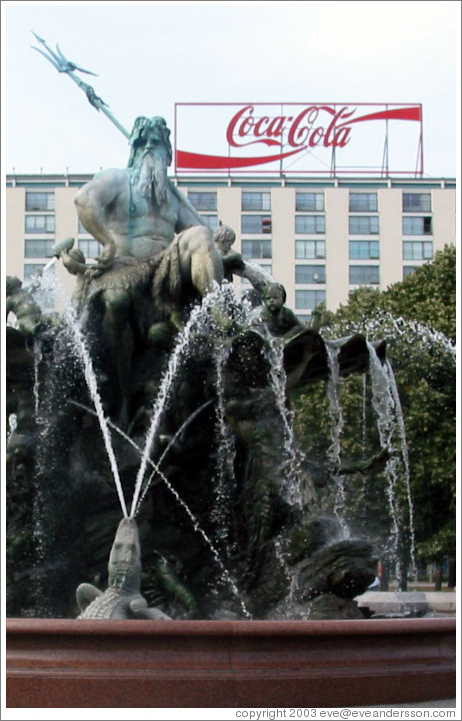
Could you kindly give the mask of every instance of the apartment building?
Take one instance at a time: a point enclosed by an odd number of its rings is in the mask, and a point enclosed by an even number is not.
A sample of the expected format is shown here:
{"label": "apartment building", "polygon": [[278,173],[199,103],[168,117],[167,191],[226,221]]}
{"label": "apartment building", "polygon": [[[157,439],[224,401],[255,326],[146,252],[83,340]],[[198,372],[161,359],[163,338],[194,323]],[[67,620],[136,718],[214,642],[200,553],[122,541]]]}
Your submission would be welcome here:
{"label": "apartment building", "polygon": [[[350,291],[362,285],[385,289],[433,258],[436,251],[455,243],[456,181],[450,178],[338,177],[317,178],[297,177],[211,177],[194,175],[171,178],[213,229],[220,221],[236,231],[235,249],[245,258],[264,266],[287,290],[287,303],[302,320],[308,320],[313,308],[323,301],[331,311],[346,302]],[[6,272],[26,281],[49,264],[54,243],[72,235],[88,260],[100,253],[100,246],[79,223],[73,201],[76,192],[92,175],[71,175],[8,175],[6,179]],[[74,279],[57,261],[50,270],[64,287],[71,291]],[[60,301],[50,296],[49,306]]]}

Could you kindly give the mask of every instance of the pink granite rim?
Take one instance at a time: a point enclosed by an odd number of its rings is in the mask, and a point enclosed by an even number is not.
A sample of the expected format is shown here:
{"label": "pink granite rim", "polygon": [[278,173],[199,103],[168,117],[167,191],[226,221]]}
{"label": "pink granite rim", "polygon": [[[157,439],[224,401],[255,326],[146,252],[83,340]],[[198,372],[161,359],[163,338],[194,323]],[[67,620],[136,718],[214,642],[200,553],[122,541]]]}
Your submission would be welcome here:
{"label": "pink granite rim", "polygon": [[192,621],[173,620],[165,621],[143,620],[128,620],[35,619],[6,618],[6,634],[12,636],[27,634],[32,637],[36,636],[71,635],[83,637],[88,635],[159,636],[185,636],[189,637],[210,636],[258,637],[271,636],[379,636],[399,634],[408,634],[412,635],[450,633],[456,633],[456,618],[339,620],[293,621],[257,621],[253,620],[231,621],[212,621],[208,620]]}

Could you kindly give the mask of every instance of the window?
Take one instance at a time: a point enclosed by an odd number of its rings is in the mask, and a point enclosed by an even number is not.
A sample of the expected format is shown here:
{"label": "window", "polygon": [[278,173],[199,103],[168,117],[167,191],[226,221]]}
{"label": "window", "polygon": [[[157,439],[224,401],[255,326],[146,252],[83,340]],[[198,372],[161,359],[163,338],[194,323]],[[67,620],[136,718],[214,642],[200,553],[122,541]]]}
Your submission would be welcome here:
{"label": "window", "polygon": [[300,215],[295,217],[295,232],[298,233],[310,234],[325,233],[325,215]]}
{"label": "window", "polygon": [[430,241],[403,241],[403,260],[431,260],[433,257],[433,243]]}
{"label": "window", "polygon": [[349,200],[349,210],[355,212],[366,212],[377,211],[377,193],[350,193]]}
{"label": "window", "polygon": [[295,240],[295,257],[298,259],[314,259],[325,258],[325,241],[303,240]]}
{"label": "window", "polygon": [[213,211],[217,210],[217,196],[216,192],[188,192],[188,198],[190,202],[197,210],[202,211]]}
{"label": "window", "polygon": [[416,216],[405,216],[403,219],[403,235],[423,235],[432,233],[432,217]]}
{"label": "window", "polygon": [[431,211],[431,193],[403,193],[402,199],[403,205],[403,212],[420,212],[418,211],[427,212]]}
{"label": "window", "polygon": [[349,221],[349,234],[379,234],[379,221],[378,216],[350,216]]}
{"label": "window", "polygon": [[360,266],[349,266],[349,282],[351,285],[370,284],[380,284],[379,270],[379,266],[362,265]]}
{"label": "window", "polygon": [[305,309],[312,309],[316,308],[319,304],[324,303],[326,299],[326,294],[324,290],[296,290],[295,293],[296,308]]}
{"label": "window", "polygon": [[78,234],[88,234],[88,232],[79,219],[78,224]]}
{"label": "window", "polygon": [[50,192],[26,192],[26,211],[53,211],[55,208],[54,197],[54,193]]}
{"label": "window", "polygon": [[349,259],[379,259],[379,241],[350,241],[349,246]]}
{"label": "window", "polygon": [[403,279],[404,279],[413,273],[418,268],[415,266],[404,266],[403,269]]}
{"label": "window", "polygon": [[272,259],[272,247],[271,240],[242,240],[242,256],[246,259],[258,259],[256,258],[268,259]]}
{"label": "window", "polygon": [[242,191],[242,210],[249,211],[253,210],[258,211],[262,210],[267,211],[271,209],[271,196],[270,192],[246,192]]}
{"label": "window", "polygon": [[304,324],[309,324],[311,321],[311,315],[297,314],[296,316],[299,321]]}
{"label": "window", "polygon": [[318,193],[296,192],[296,211],[324,211],[324,193]]}
{"label": "window", "polygon": [[241,231],[244,233],[271,233],[271,216],[257,215],[243,215],[241,219]]}
{"label": "window", "polygon": [[213,230],[215,230],[218,226],[218,217],[217,215],[207,214],[201,213],[201,217],[208,226]]}
{"label": "window", "polygon": [[52,249],[54,244],[54,241],[50,239],[35,239],[31,240],[25,240],[25,252],[24,254],[26,258],[49,258],[53,257],[53,253]]}
{"label": "window", "polygon": [[325,265],[295,265],[295,283],[300,284],[307,283],[305,284],[325,283],[326,281]]}
{"label": "window", "polygon": [[103,250],[103,246],[97,241],[92,239],[93,240],[80,239],[78,242],[78,247],[84,255],[86,259],[93,259],[97,257]]}
{"label": "window", "polygon": [[33,215],[29,216],[25,216],[25,233],[54,233],[55,229],[55,219],[54,215]]}

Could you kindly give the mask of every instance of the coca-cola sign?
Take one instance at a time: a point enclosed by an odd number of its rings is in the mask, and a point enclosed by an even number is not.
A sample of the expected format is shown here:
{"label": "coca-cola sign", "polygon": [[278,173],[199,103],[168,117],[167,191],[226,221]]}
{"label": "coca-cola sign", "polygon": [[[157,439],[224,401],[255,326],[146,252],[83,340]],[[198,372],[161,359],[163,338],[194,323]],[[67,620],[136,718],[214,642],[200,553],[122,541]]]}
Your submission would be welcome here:
{"label": "coca-cola sign", "polygon": [[[257,166],[266,166],[269,172],[354,172],[353,167],[366,166],[374,172],[423,172],[421,153],[422,147],[422,105],[308,103],[284,104],[248,103],[244,104],[176,104],[175,109],[175,144],[176,172],[193,171],[229,172]],[[390,154],[389,139],[391,124],[396,125],[395,121],[414,121],[400,124],[406,145],[415,155],[416,143],[420,158],[419,167],[391,169],[389,165]],[[187,134],[186,129],[191,133],[187,144],[194,142],[196,149],[188,151],[178,145]],[[361,162],[361,151],[367,149],[368,163]],[[378,162],[371,164],[371,150],[377,153]],[[413,143],[406,138],[412,128]],[[189,119],[183,127],[183,117],[189,113]],[[207,144],[211,152],[200,152]],[[221,146],[222,152],[214,151]],[[203,127],[206,134],[200,135]],[[404,155],[400,149],[400,159]]]}

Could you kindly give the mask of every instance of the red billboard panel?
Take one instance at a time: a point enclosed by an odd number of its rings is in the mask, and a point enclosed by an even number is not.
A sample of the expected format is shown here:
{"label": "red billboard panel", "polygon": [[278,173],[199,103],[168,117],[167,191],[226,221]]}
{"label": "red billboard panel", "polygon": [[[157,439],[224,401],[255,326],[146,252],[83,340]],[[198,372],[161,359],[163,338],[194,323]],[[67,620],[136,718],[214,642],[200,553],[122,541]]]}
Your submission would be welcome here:
{"label": "red billboard panel", "polygon": [[422,140],[422,108],[421,104],[309,103],[176,103],[175,108],[175,170],[176,174],[197,172],[209,174],[221,173],[324,174],[334,175],[356,173],[382,175],[394,174],[423,175]]}

